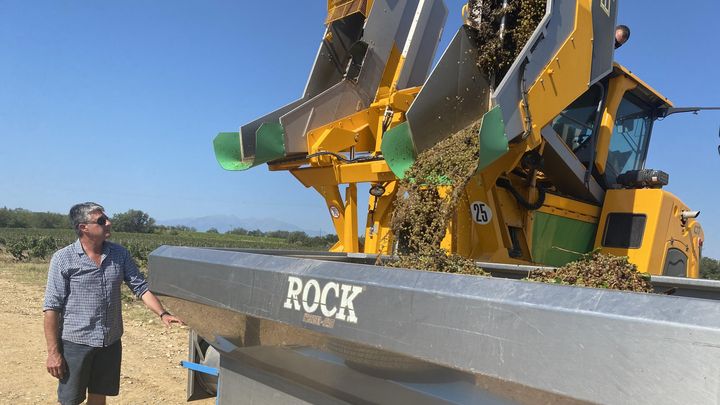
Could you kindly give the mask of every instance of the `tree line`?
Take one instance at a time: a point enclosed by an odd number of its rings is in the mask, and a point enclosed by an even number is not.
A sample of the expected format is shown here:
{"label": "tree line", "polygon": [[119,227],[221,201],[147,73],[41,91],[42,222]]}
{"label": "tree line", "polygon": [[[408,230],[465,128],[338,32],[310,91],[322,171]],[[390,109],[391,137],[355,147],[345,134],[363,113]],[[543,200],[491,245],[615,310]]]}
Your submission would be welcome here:
{"label": "tree line", "polygon": [[706,257],[703,257],[701,261],[700,272],[701,278],[720,280],[720,260],[718,260]]}
{"label": "tree line", "polygon": [[[10,209],[3,207],[0,211],[0,228],[25,228],[48,229],[72,229],[72,225],[66,215],[48,212],[33,212],[22,208]],[[114,214],[110,219],[112,223],[112,229],[117,232],[167,234],[175,235],[185,232],[198,232],[195,228],[181,225],[173,226],[157,225],[155,219],[148,214],[140,210],[131,209],[126,212]],[[284,239],[290,244],[308,247],[325,248],[333,245],[338,240],[336,235],[332,234],[312,237],[301,231],[277,231],[263,232],[257,229],[253,230],[247,230],[243,228],[234,228],[225,234],[255,237],[266,237]],[[207,233],[220,233],[216,228],[210,228]]]}
{"label": "tree line", "polygon": [[[5,207],[0,209],[0,228],[27,228],[50,229],[71,229],[72,227],[66,215],[48,212],[33,212],[22,208],[10,209]],[[113,215],[111,219],[114,230],[118,232],[169,234],[175,235],[186,232],[198,232],[195,228],[184,226],[171,226],[157,225],[155,219],[143,211],[131,209],[126,212]],[[235,228],[224,234],[254,237],[265,237],[282,239],[293,245],[320,248],[327,248],[333,245],[338,239],[335,234],[312,237],[301,231],[275,231],[263,232],[257,229],[249,230],[242,228]],[[701,261],[700,272],[702,278],[720,280],[720,260],[704,257]],[[212,228],[205,232],[219,234],[217,229]],[[43,247],[47,244],[39,244],[38,249]]]}
{"label": "tree line", "polygon": [[47,212],[32,212],[28,210],[20,208],[14,209],[9,209],[5,207],[0,209],[0,227],[5,228],[30,228],[53,229],[57,229],[72,228],[66,215]]}
{"label": "tree line", "polygon": [[[69,220],[67,215],[57,213],[45,212],[33,212],[22,208],[10,209],[4,207],[0,209],[0,228],[26,228],[49,229],[72,229],[72,225]],[[119,232],[144,233],[151,233],[155,231],[155,220],[141,210],[131,210],[126,212],[113,215],[111,219],[113,225],[113,229]]]}

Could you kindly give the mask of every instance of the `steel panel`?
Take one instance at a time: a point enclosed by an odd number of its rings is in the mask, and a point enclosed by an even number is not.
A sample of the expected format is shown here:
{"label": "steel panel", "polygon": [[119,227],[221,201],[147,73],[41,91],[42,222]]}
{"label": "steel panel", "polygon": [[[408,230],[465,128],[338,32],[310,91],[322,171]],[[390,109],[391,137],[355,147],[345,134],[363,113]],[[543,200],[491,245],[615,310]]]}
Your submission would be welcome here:
{"label": "steel panel", "polygon": [[414,21],[415,26],[411,28],[409,40],[405,42],[405,48],[403,52],[405,60],[397,85],[398,90],[422,85],[425,81],[432,65],[433,59],[441,38],[448,12],[443,0],[421,0]]}
{"label": "steel panel", "polygon": [[[304,388],[291,382],[273,376],[228,356],[222,356],[220,374],[221,388],[218,393],[217,404],[221,405],[228,404],[281,405],[320,404],[325,405],[340,403],[313,390]],[[264,382],[272,379],[274,386]]]}
{"label": "steel panel", "polygon": [[[362,14],[357,13],[332,22],[325,31],[303,93],[303,98],[307,100],[321,93],[339,82],[343,79],[349,58],[349,51],[351,47],[361,36],[365,18]],[[332,35],[332,42],[325,40],[328,34]]]}
{"label": "steel panel", "polygon": [[[717,404],[720,398],[720,306],[715,301],[564,286],[512,280],[436,273],[216,250],[164,246],[151,253],[149,262],[151,290],[160,295],[201,303],[286,325],[322,336],[332,337],[406,355],[458,370],[496,378],[575,399],[604,403],[623,403],[640,401],[656,404]],[[330,281],[362,286],[364,290],[353,302],[358,319],[356,325],[338,320],[331,329],[304,323],[302,312],[284,308],[289,276],[316,280],[322,285]]]}
{"label": "steel panel", "polygon": [[392,50],[397,41],[406,38],[419,0],[375,0],[365,24],[362,40],[369,45],[356,82],[352,82],[346,78],[282,116],[279,120],[285,129],[286,143],[286,151],[288,155],[307,152],[306,136],[307,132],[368,107],[375,97],[384,71]]}
{"label": "steel panel", "polygon": [[563,192],[567,194],[576,196],[596,203],[604,200],[605,192],[594,177],[590,176],[589,183],[586,187],[584,180],[587,169],[578,159],[574,153],[570,150],[557,133],[550,125],[541,130],[542,137],[546,140],[549,148],[544,151],[545,163],[544,169],[546,173],[557,187]]}
{"label": "steel panel", "polygon": [[615,31],[618,9],[618,0],[605,0],[601,1],[594,1],[592,6],[593,26],[593,46],[591,75],[589,85],[591,86],[612,72],[613,68],[615,36]]}
{"label": "steel panel", "polygon": [[574,29],[575,16],[577,1],[567,0],[548,0],[545,16],[521,52],[515,60],[508,72],[493,94],[494,104],[503,106],[504,120],[506,127],[506,133],[510,141],[524,132],[523,122],[519,108],[509,108],[509,106],[518,106],[522,98],[521,91],[521,65],[526,59],[529,61],[525,69],[524,75],[528,80],[526,86],[529,88]]}
{"label": "steel panel", "polygon": [[304,102],[304,99],[298,99],[280,108],[240,127],[239,135],[241,140],[241,156],[243,161],[251,164],[253,163],[256,151],[256,132],[263,123],[279,123],[279,118],[286,113]]}
{"label": "steel panel", "polygon": [[476,65],[477,51],[475,44],[475,32],[467,26],[462,26],[448,46],[407,112],[407,119],[411,132],[416,154],[429,149],[440,141],[478,120],[488,111],[489,99],[489,84]]}
{"label": "steel panel", "polygon": [[368,103],[374,98],[394,45],[398,47],[401,52],[409,31],[420,0],[374,0],[372,8],[368,17],[362,40],[369,44],[368,53],[358,78],[358,84],[361,88],[360,92],[369,96]]}
{"label": "steel panel", "polygon": [[290,155],[302,153],[307,153],[307,132],[340,118],[353,114],[369,104],[367,95],[362,94],[359,87],[348,80],[343,80],[317,96],[303,103],[279,118],[285,132],[285,140],[286,154]]}
{"label": "steel panel", "polygon": [[[435,384],[408,383],[370,375],[345,367],[342,359],[330,354],[310,349],[270,347],[251,347],[223,356],[222,383],[225,388],[230,384],[233,394],[223,395],[219,398],[219,404],[256,403],[276,403],[276,398],[280,400],[294,398],[299,402],[334,404],[345,403],[433,405],[438,404],[458,404],[511,405],[517,402],[502,399],[477,386],[472,379],[451,372],[439,377]],[[443,398],[430,385],[452,388],[452,396]]]}

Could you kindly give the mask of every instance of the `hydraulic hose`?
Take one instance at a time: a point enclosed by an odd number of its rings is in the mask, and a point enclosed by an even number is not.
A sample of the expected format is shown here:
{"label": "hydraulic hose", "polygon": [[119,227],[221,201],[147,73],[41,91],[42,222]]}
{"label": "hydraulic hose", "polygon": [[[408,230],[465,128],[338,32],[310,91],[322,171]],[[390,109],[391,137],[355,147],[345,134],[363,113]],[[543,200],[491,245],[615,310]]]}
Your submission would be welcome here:
{"label": "hydraulic hose", "polygon": [[519,204],[528,210],[533,211],[538,209],[543,206],[545,199],[546,194],[544,188],[540,185],[537,186],[538,192],[538,197],[535,203],[530,203],[514,188],[509,180],[505,178],[499,178],[496,182],[497,186],[508,190],[512,194]]}

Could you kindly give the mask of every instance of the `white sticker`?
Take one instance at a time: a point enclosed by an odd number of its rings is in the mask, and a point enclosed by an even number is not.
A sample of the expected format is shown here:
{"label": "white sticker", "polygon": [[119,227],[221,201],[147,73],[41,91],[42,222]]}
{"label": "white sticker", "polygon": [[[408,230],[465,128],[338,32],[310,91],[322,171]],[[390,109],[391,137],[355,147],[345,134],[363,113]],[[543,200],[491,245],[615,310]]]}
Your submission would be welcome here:
{"label": "white sticker", "polygon": [[600,0],[600,5],[603,10],[608,16],[609,18],[610,14],[611,2],[613,0]]}
{"label": "white sticker", "polygon": [[483,225],[488,224],[492,219],[492,211],[490,207],[485,203],[480,201],[476,201],[470,205],[472,218],[475,223]]}
{"label": "white sticker", "polygon": [[332,217],[337,219],[338,218],[340,217],[340,213],[339,209],[335,206],[330,206],[329,210]]}

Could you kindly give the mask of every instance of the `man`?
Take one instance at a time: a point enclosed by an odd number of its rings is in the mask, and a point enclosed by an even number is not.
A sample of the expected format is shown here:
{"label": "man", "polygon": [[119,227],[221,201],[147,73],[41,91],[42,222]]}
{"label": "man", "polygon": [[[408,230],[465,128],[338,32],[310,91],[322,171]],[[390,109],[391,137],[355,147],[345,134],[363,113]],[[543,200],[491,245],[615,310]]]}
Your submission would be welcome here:
{"label": "man", "polygon": [[108,395],[114,396],[119,394],[122,325],[120,288],[123,280],[134,294],[169,327],[173,323],[183,324],[181,320],[165,311],[161,303],[148,289],[148,285],[127,250],[119,245],[107,241],[110,235],[111,222],[104,212],[104,208],[96,203],[88,202],[72,206],[69,215],[78,237],[76,242],[58,251],[53,255],[50,265],[44,304],[44,327],[48,353],[47,370],[54,377],[59,379],[58,400],[61,405],[75,405],[85,401],[87,391],[88,405],[104,405]]}
{"label": "man", "polygon": [[618,49],[620,47],[630,39],[630,30],[628,26],[624,25],[617,25],[615,32],[615,49]]}

